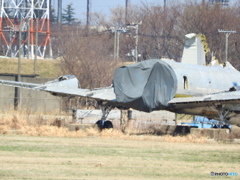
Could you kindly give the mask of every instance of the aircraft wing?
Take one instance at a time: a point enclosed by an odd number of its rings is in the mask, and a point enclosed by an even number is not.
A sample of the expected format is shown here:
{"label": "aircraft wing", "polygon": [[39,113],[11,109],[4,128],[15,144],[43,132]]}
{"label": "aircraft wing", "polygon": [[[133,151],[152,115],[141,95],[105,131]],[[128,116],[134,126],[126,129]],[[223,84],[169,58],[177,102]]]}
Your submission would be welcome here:
{"label": "aircraft wing", "polygon": [[173,107],[178,109],[185,108],[192,108],[199,107],[212,106],[216,107],[219,105],[227,107],[224,109],[227,109],[231,111],[240,111],[240,91],[227,91],[225,92],[218,93],[214,94],[211,94],[203,96],[190,97],[180,98],[173,98],[173,99],[169,101],[169,105]]}
{"label": "aircraft wing", "polygon": [[39,86],[39,84],[29,83],[18,82],[14,81],[0,80],[0,84],[6,85],[9,86],[20,87],[25,88],[32,89]]}
{"label": "aircraft wing", "polygon": [[21,82],[2,80],[0,80],[0,84],[10,86],[35,90],[43,91],[51,93],[53,95],[59,96],[78,97],[87,97],[98,100],[109,101],[115,101],[116,97],[114,92],[113,87],[109,87],[94,89],[93,90],[87,89],[82,89],[77,87],[71,82],[69,82],[75,79],[73,78],[69,78],[71,79],[57,80],[51,81],[44,84],[38,84]]}
{"label": "aircraft wing", "polygon": [[109,87],[96,89],[91,90],[89,89],[73,89],[63,88],[59,89],[58,87],[47,87],[38,89],[44,91],[49,92],[54,95],[59,95],[73,97],[77,96],[80,97],[86,97],[91,98],[96,100],[111,101],[115,101],[116,98],[113,87]]}

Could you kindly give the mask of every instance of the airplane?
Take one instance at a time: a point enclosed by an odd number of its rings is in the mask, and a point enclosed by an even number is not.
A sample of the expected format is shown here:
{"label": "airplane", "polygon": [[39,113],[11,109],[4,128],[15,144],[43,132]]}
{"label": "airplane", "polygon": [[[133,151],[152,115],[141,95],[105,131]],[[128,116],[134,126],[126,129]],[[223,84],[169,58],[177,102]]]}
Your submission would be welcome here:
{"label": "airplane", "polygon": [[112,108],[127,109],[135,109],[140,111],[149,112],[157,110],[165,110],[177,113],[205,116],[211,119],[218,119],[222,124],[231,119],[240,115],[240,72],[233,67],[228,61],[223,64],[216,64],[216,59],[207,65],[205,57],[209,51],[203,35],[187,34],[185,43],[182,62],[177,62],[173,60],[155,59],[147,60],[130,65],[117,68],[114,74],[112,86],[93,89],[82,89],[78,80],[74,75],[64,75],[55,80],[42,84],[36,84],[30,83],[0,80],[0,84],[5,85],[42,91],[48,92],[55,96],[78,97],[85,97],[95,99],[98,103],[102,111],[102,117],[99,123],[104,127],[108,122],[107,117]]}

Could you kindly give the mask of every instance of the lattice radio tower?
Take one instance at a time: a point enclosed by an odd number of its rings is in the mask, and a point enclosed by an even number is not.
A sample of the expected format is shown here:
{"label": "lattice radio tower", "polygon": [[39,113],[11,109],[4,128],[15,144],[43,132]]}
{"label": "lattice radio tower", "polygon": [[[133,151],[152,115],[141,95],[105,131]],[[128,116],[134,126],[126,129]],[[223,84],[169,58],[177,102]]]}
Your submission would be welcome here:
{"label": "lattice radio tower", "polygon": [[[19,54],[24,57],[32,58],[32,59],[36,56],[43,58],[52,58],[52,53],[50,37],[51,36],[50,25],[50,11],[50,0],[0,0],[0,4],[1,8],[0,13],[0,55],[11,57],[17,57]],[[19,48],[19,44],[21,44],[21,48]]]}

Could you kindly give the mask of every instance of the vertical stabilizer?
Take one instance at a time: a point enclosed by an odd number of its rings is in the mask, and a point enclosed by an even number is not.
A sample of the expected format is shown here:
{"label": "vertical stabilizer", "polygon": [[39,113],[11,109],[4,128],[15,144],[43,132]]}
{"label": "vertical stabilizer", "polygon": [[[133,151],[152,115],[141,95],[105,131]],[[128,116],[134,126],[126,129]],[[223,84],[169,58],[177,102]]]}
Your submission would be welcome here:
{"label": "vertical stabilizer", "polygon": [[206,55],[209,51],[208,45],[207,45],[205,36],[201,34],[198,34],[193,33],[185,35],[185,42],[182,59],[182,63],[195,64],[202,65],[206,65]]}

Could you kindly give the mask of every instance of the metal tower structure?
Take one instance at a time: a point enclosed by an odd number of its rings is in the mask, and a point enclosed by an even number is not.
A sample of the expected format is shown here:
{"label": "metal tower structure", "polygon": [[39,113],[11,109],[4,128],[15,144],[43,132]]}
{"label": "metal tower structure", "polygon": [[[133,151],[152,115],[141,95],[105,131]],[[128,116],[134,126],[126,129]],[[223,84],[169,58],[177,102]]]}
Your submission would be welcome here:
{"label": "metal tower structure", "polygon": [[[0,46],[0,54],[5,56],[12,57],[17,57],[20,51],[20,56],[24,57],[33,58],[37,56],[41,58],[46,58],[44,57],[52,58],[52,53],[50,37],[51,33],[50,28],[50,0],[0,0]],[[47,53],[47,48],[49,50]]]}

